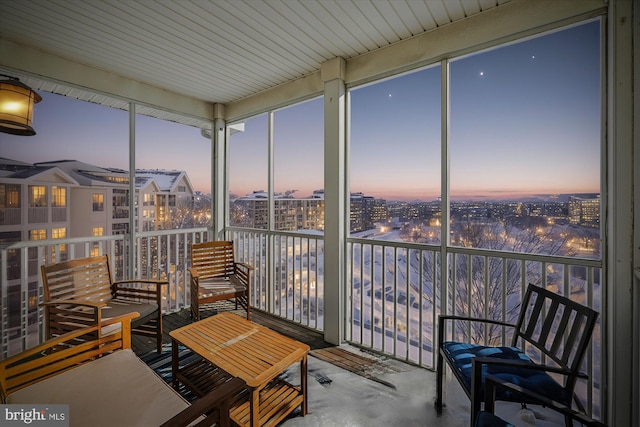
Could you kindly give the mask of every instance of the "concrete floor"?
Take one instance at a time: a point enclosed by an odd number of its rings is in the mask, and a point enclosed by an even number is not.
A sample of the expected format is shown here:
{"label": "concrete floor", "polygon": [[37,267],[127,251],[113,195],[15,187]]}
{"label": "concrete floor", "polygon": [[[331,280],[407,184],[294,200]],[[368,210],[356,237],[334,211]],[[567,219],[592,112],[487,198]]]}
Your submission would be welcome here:
{"label": "concrete floor", "polygon": [[[304,417],[297,411],[280,425],[284,427],[326,427],[330,426],[369,427],[419,427],[469,427],[469,400],[455,380],[446,381],[445,407],[442,415],[437,416],[433,403],[435,399],[436,377],[435,372],[403,363],[392,359],[382,358],[381,364],[387,367],[374,375],[381,381],[377,382],[352,373],[310,355],[308,365],[308,414]],[[495,413],[519,427],[564,425],[563,419],[554,413],[535,407],[536,418],[526,421],[520,413],[521,405],[498,401]],[[288,380],[294,384],[299,384],[299,370],[297,366],[287,370]],[[355,353],[375,357],[362,352],[357,348],[346,345],[344,347]],[[523,415],[533,417],[533,411]]]}
{"label": "concrete floor", "polygon": [[[376,359],[378,368],[373,372],[367,372],[377,380],[368,379],[312,356],[308,356],[308,415],[302,417],[298,408],[280,425],[284,427],[423,427],[469,427],[470,401],[450,373],[445,383],[445,408],[439,417],[434,408],[436,376],[434,372],[389,358],[362,351],[356,347],[344,343],[343,348],[355,354]],[[555,427],[564,425],[563,419],[553,412],[536,407],[531,408],[535,412],[520,413],[521,405],[505,402],[496,402],[496,414],[518,427]],[[312,349],[326,347],[321,335],[304,328],[297,328],[289,322],[278,319],[266,313],[254,310],[251,320],[308,344]],[[191,321],[187,310],[164,316],[165,343],[170,342],[168,332]],[[155,343],[147,337],[133,336],[133,347],[139,355],[154,352]],[[299,365],[294,365],[285,372],[286,380],[293,384],[299,384]]]}

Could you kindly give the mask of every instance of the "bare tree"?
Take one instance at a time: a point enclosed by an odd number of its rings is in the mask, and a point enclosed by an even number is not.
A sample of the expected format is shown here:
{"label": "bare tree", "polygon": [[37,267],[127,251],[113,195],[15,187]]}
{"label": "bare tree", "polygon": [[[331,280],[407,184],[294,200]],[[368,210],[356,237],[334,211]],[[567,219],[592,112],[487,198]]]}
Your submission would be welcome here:
{"label": "bare tree", "polygon": [[194,227],[194,205],[192,199],[185,197],[176,198],[175,206],[170,207],[169,221],[170,229],[176,229],[190,228]]}
{"label": "bare tree", "polygon": [[[549,226],[538,220],[486,220],[480,221],[459,221],[452,226],[452,241],[458,246],[491,251],[505,252],[505,256],[488,254],[451,253],[447,261],[449,274],[443,292],[447,292],[448,307],[440,311],[465,316],[514,322],[519,312],[524,283],[543,283],[543,265],[537,261],[527,261],[508,256],[509,253],[524,253],[571,256],[576,253],[566,244],[573,236],[561,227]],[[441,304],[439,294],[434,284],[443,282],[439,276],[441,259],[437,251],[411,251],[409,258],[410,269],[421,271],[422,283],[411,282],[412,289],[421,297],[423,306],[430,305],[435,308]],[[505,340],[503,327],[459,322],[453,331],[460,339],[495,344]]]}
{"label": "bare tree", "polygon": [[[519,260],[500,256],[461,254],[455,254],[452,269],[454,276],[450,278],[449,295],[455,314],[487,319],[502,320],[513,323],[519,312],[524,283],[532,282],[538,284],[543,283],[542,275],[546,274],[540,262]],[[487,223],[464,224],[457,232],[462,234],[459,240],[464,246],[498,251],[552,255],[557,255],[564,251],[563,255],[570,255],[566,249],[567,234],[557,233],[554,226],[544,226],[539,224],[505,220]],[[467,324],[457,324],[455,334],[473,342],[482,342],[493,345],[505,340],[503,328],[495,325]]]}

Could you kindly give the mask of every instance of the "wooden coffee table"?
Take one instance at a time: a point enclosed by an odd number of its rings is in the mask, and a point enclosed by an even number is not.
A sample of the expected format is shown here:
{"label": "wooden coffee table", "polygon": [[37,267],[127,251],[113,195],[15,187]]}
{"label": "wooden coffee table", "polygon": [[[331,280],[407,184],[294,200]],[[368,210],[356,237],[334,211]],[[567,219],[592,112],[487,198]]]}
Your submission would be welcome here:
{"label": "wooden coffee table", "polygon": [[[173,386],[177,389],[179,381],[188,386],[192,383],[184,369],[178,366],[178,345],[182,344],[200,356],[207,362],[232,376],[241,378],[247,385],[248,397],[238,401],[230,410],[231,419],[237,425],[254,427],[276,425],[297,407],[301,406],[302,417],[307,414],[307,358],[309,346],[231,313],[221,313],[170,332],[172,340],[172,360]],[[280,374],[295,363],[300,363],[300,387],[294,386],[279,378]]]}

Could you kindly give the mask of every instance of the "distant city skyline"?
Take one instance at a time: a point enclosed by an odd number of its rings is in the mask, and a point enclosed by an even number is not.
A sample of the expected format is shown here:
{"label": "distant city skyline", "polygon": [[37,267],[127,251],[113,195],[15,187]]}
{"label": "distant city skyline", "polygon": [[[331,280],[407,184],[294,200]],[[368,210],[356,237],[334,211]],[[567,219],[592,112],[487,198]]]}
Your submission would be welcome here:
{"label": "distant city skyline", "polygon": [[[597,20],[561,31],[451,61],[450,127],[449,144],[451,200],[512,200],[543,194],[599,193],[601,159],[600,24]],[[441,135],[440,65],[354,90],[351,94],[350,153],[350,191],[388,200],[436,200],[441,194]],[[36,106],[34,124],[37,135],[29,138],[0,133],[0,157],[31,163],[68,159],[129,170],[128,113],[39,91],[44,100]],[[324,186],[322,98],[275,112],[274,191],[297,190],[293,197],[307,197]],[[195,190],[206,194],[211,192],[211,150],[209,141],[201,135],[199,129],[138,115],[136,123],[136,168],[186,171]],[[266,115],[247,120],[246,131],[231,137],[231,192],[240,195],[267,189]]]}

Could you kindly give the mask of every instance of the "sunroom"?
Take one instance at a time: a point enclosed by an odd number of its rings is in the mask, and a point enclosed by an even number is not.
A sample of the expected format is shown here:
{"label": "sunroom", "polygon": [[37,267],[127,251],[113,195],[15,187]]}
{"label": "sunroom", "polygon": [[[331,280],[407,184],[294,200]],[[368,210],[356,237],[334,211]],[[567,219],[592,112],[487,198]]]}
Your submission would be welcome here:
{"label": "sunroom", "polygon": [[[638,333],[640,238],[635,231],[639,182],[633,167],[638,163],[635,102],[638,13],[631,0],[596,0],[218,1],[153,2],[8,0],[0,2],[0,75],[18,79],[43,96],[32,117],[36,136],[1,135],[0,230],[2,358],[43,340],[39,265],[99,253],[109,254],[120,277],[162,277],[170,280],[162,310],[176,313],[188,305],[189,244],[203,240],[234,240],[238,259],[254,266],[251,306],[319,333],[331,344],[347,343],[433,371],[437,314],[470,314],[511,321],[528,282],[568,295],[601,313],[584,369],[591,375],[579,387],[585,408],[612,426],[640,424],[640,337]],[[96,220],[85,219],[75,200],[88,200]],[[199,207],[186,219],[178,214],[184,199]],[[474,339],[492,340],[484,331]],[[11,205],[13,190],[21,203]]]}

